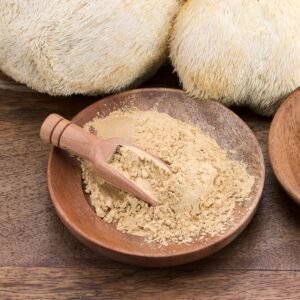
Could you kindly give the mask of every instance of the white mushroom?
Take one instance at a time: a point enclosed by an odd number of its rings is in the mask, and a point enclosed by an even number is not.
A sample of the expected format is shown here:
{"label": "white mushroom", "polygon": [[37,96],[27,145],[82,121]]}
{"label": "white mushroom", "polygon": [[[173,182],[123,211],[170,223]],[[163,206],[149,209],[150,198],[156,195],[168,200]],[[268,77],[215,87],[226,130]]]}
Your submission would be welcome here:
{"label": "white mushroom", "polygon": [[175,0],[100,0],[70,0],[66,1],[58,0],[0,0],[0,69],[14,79],[31,87],[41,92],[46,92],[53,95],[67,95],[75,93],[105,93],[119,90],[134,84],[155,72],[165,59],[170,28],[173,18],[179,9],[179,1]]}
{"label": "white mushroom", "polygon": [[180,11],[176,19],[171,40],[171,59],[177,71],[184,88],[189,94],[202,99],[213,99],[221,102],[226,105],[236,104],[241,105],[247,105],[259,113],[267,115],[273,114],[284,97],[300,85],[300,0],[277,1],[263,0],[258,1],[250,0],[188,0]]}

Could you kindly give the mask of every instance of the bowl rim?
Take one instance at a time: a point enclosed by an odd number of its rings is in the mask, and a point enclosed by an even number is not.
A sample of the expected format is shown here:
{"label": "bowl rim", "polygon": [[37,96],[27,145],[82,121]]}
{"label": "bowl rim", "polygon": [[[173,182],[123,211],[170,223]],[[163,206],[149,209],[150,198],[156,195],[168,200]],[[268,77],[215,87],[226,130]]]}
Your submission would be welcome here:
{"label": "bowl rim", "polygon": [[[149,258],[174,258],[193,254],[205,249],[216,247],[216,251],[213,251],[211,254],[219,250],[216,246],[226,241],[225,246],[237,237],[246,227],[250,222],[254,216],[261,199],[265,180],[265,164],[262,150],[256,137],[250,128],[238,115],[228,108],[218,102],[210,100],[202,100],[212,102],[223,109],[228,111],[241,121],[252,137],[252,139],[257,149],[259,149],[259,158],[261,170],[261,176],[258,180],[257,185],[257,192],[253,198],[251,204],[243,216],[223,235],[218,236],[213,242],[203,247],[200,246],[195,249],[187,250],[180,250],[168,255],[159,253],[155,254],[154,252],[150,255],[143,254],[138,251],[125,251],[115,247],[112,247],[101,241],[92,238],[73,223],[63,209],[55,199],[56,197],[53,187],[51,171],[51,166],[55,152],[57,149],[53,147],[50,152],[48,161],[47,172],[47,179],[50,196],[53,205],[61,221],[73,234],[75,233],[77,238],[84,242],[81,238],[82,238],[91,245],[104,249],[108,251],[122,254],[127,256],[131,256]],[[140,93],[144,91],[147,92],[155,92],[157,91],[179,93],[189,96],[182,89],[166,88],[157,88],[141,88],[129,90],[107,96],[100,99],[87,106],[76,114],[71,120],[75,122],[84,111],[94,106],[97,106],[98,101],[109,101],[117,95],[127,94],[125,95]],[[200,101],[193,98],[190,98],[195,101]]]}
{"label": "bowl rim", "polygon": [[[277,136],[277,128],[282,120],[281,115],[285,110],[287,106],[291,103],[295,101],[299,101],[300,99],[300,88],[297,89],[290,93],[280,106],[275,114],[271,123],[268,138],[268,152],[272,169],[277,179],[283,188],[288,194],[296,203],[300,205],[300,195],[296,194],[286,176],[282,176],[281,170],[280,165],[281,167],[280,160],[276,159],[277,154],[276,147],[273,142]],[[276,165],[275,161],[279,162]],[[296,100],[298,96],[299,100]],[[300,101],[299,103],[300,106]]]}

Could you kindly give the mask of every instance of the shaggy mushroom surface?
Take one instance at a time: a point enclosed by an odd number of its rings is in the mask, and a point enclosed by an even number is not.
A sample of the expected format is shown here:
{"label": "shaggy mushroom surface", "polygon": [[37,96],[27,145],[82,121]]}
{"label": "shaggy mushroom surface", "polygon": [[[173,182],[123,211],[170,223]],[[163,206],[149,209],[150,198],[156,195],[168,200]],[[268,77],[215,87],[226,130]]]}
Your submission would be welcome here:
{"label": "shaggy mushroom surface", "polygon": [[250,107],[257,112],[264,115],[272,115],[286,96],[300,85],[300,0],[277,1],[263,0],[258,1],[248,0],[187,0],[176,18],[171,40],[171,59],[185,90],[192,96],[202,99],[211,99],[216,100],[226,105],[236,104]]}
{"label": "shaggy mushroom surface", "polygon": [[141,0],[137,1],[129,0],[70,0],[66,1],[56,0],[0,0],[0,69],[17,81],[25,84],[36,90],[54,95],[68,95],[76,93],[85,94],[106,93],[120,90],[141,81],[156,71],[166,58],[169,35],[172,21],[179,8],[180,3],[176,0]]}

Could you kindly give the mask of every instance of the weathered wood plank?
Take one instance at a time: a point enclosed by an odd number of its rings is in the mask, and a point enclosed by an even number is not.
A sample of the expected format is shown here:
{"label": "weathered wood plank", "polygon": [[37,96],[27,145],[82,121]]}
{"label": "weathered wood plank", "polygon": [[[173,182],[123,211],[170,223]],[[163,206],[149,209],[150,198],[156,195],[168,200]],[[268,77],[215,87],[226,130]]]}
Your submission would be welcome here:
{"label": "weathered wood plank", "polygon": [[219,299],[299,299],[300,295],[299,283],[300,279],[300,272],[270,271],[232,271],[220,272],[196,270],[181,272],[170,270],[120,270],[117,275],[114,270],[105,270],[87,267],[86,268],[0,268],[0,299],[89,299],[93,298],[104,299]]}
{"label": "weathered wood plank", "polygon": [[[293,203],[277,182],[271,169],[267,153],[267,137],[271,119],[259,117],[243,109],[235,109],[255,133],[262,147],[266,162],[266,181],[262,202],[254,219],[242,235],[222,251],[205,260],[188,265],[166,270],[145,270],[120,264],[92,252],[72,237],[60,222],[54,212],[48,194],[46,182],[46,170],[49,147],[39,141],[39,127],[45,116],[54,111],[69,118],[100,97],[79,96],[65,97],[52,97],[27,90],[23,91],[25,87],[12,82],[4,84],[22,88],[0,88],[0,265],[0,299],[61,299],[65,298],[86,299],[95,296],[102,298],[121,298],[143,296],[144,299],[151,298],[202,299],[209,296],[237,299],[299,299],[300,243],[300,207]],[[163,86],[178,87],[177,76],[170,76],[171,69],[167,66],[144,86]],[[10,82],[0,74],[0,81]]]}

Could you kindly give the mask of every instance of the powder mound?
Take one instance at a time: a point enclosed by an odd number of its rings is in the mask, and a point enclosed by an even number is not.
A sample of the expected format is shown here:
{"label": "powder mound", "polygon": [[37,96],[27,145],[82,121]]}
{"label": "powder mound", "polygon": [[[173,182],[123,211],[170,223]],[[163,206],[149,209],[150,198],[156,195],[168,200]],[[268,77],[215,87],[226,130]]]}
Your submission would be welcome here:
{"label": "powder mound", "polygon": [[114,167],[159,199],[160,205],[156,207],[152,207],[132,196],[115,188],[96,177],[91,164],[85,161],[82,162],[82,174],[87,192],[98,216],[108,223],[115,223],[117,229],[123,232],[143,237],[148,242],[158,242],[163,245],[173,242],[178,243],[189,243],[194,239],[211,237],[220,235],[226,232],[235,222],[234,214],[239,205],[248,200],[256,178],[249,174],[244,163],[230,159],[226,150],[220,148],[216,141],[196,127],[156,111],[135,111],[123,112],[117,111],[104,118],[97,118],[85,125],[86,130],[94,130],[99,138],[106,138],[117,136],[128,138],[146,151],[162,159],[170,165],[171,173],[167,173],[149,161],[137,155],[124,147],[120,147],[110,162]]}

